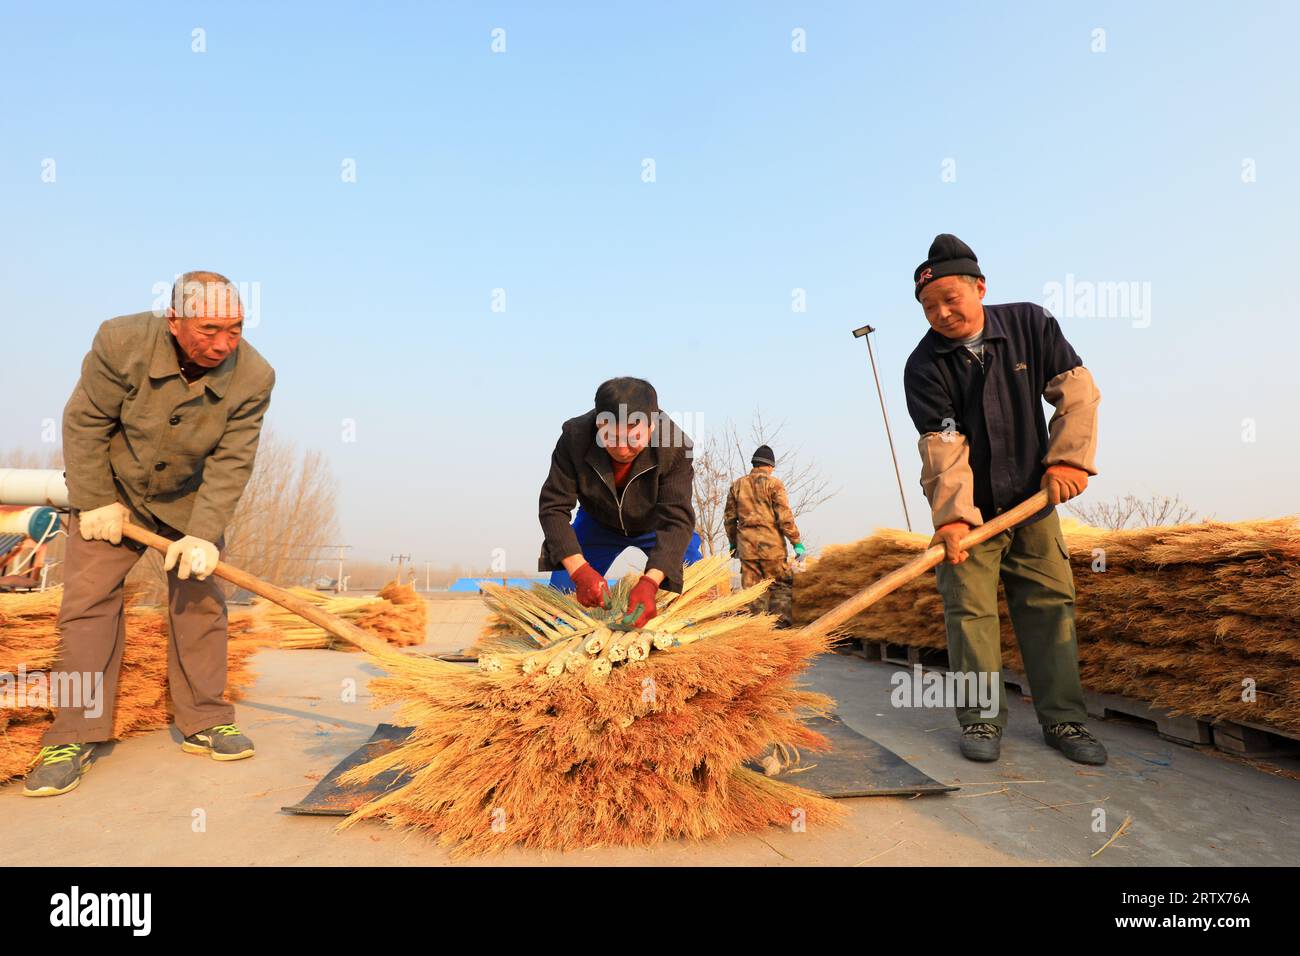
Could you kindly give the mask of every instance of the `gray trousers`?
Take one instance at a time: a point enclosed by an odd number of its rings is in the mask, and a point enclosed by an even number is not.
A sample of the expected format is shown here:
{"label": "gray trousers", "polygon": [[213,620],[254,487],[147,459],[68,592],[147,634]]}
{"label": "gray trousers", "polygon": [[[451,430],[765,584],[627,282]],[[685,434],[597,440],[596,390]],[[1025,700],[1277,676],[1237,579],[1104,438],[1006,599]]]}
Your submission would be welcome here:
{"label": "gray trousers", "polygon": [[[57,671],[94,674],[103,677],[99,716],[87,716],[85,706],[60,707],[42,742],[46,745],[111,740],[114,708],[125,643],[124,579],[143,553],[143,547],[124,539],[121,545],[82,539],[77,516],[74,511],[68,528],[64,569],[64,591],[58,619],[60,650]],[[185,736],[212,726],[234,721],[234,707],[224,699],[227,671],[227,617],[224,596],[214,575],[204,581],[180,580],[173,571],[168,574],[168,682],[176,727]],[[155,530],[174,539],[181,534],[164,526]]]}

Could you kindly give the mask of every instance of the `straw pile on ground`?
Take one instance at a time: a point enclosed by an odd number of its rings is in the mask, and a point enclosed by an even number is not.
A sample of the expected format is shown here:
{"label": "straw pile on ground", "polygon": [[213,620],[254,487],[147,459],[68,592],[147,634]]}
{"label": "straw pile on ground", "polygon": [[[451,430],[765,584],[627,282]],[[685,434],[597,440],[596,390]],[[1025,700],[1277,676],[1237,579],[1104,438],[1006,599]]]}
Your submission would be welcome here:
{"label": "straw pile on ground", "polygon": [[395,581],[387,583],[376,595],[391,606],[373,619],[363,614],[358,622],[359,626],[397,645],[409,646],[423,643],[427,637],[428,606],[411,585],[401,585]]}
{"label": "straw pile on ground", "polygon": [[[308,588],[291,588],[290,593],[395,645],[410,646],[425,641],[427,624],[427,605],[411,586],[390,582],[374,596],[350,597],[327,595]],[[269,601],[257,600],[253,607],[256,628],[274,632],[276,646],[283,649],[320,649],[355,650],[354,645],[336,638],[317,626]]]}
{"label": "straw pile on ground", "polygon": [[[162,607],[137,607],[128,602],[126,617],[126,641],[114,718],[114,736],[118,739],[168,726],[170,720],[167,680],[167,614]],[[229,647],[226,699],[239,700],[256,679],[248,659],[266,646],[288,649],[337,647],[351,650],[353,645],[335,640],[319,628],[268,602],[259,602],[250,610],[231,606],[228,615]],[[0,674],[38,673],[55,665],[58,652],[57,616],[62,591],[54,590],[41,593],[0,594]],[[294,589],[293,593],[347,619],[371,633],[397,645],[418,644],[425,639],[427,605],[412,588],[392,582],[372,598],[332,598],[307,589]],[[22,774],[39,751],[41,737],[54,718],[48,707],[0,708],[0,782]]]}
{"label": "straw pile on ground", "polygon": [[[1179,713],[1270,725],[1291,732],[1300,732],[1300,523],[1289,518],[1239,523],[1218,522],[1111,532],[1070,522],[1063,523],[1075,581],[1081,678],[1086,689],[1119,694]],[[882,575],[914,557],[928,545],[928,536],[885,529],[857,543],[831,547],[794,580],[795,623],[806,623]],[[841,632],[848,636],[926,648],[946,648],[942,603],[931,575],[924,575],[853,619]],[[1004,666],[1023,671],[1004,600],[1001,607]],[[1242,701],[1243,681],[1252,681],[1257,699]],[[1097,563],[1104,554],[1104,572]]]}
{"label": "straw pile on ground", "polygon": [[[167,680],[167,616],[164,608],[129,606],[126,613],[126,640],[114,714],[114,738],[119,738],[168,726],[170,719]],[[49,669],[56,663],[58,652],[57,615],[61,591],[0,595],[0,673],[16,676],[23,672],[29,675]],[[53,719],[53,712],[45,706],[0,709],[0,782],[24,773],[40,749],[40,738]],[[265,643],[265,636],[254,631],[250,621],[231,619],[226,698],[238,701],[255,679],[249,660]],[[35,695],[31,690],[25,696],[29,704]],[[17,698],[17,690],[11,686],[7,689]]]}
{"label": "straw pile on ground", "polygon": [[628,583],[615,590],[614,611],[592,613],[553,589],[485,587],[486,598],[500,620],[513,623],[513,645],[499,624],[494,638],[502,650],[481,656],[477,667],[393,654],[379,660],[389,675],[370,683],[379,705],[397,703],[397,720],[415,728],[405,745],[344,775],[343,783],[361,783],[395,767],[412,776],[406,785],[358,809],[342,826],[371,818],[427,833],[458,855],[501,850],[509,846],[563,850],[604,845],[647,846],[669,838],[697,839],[791,823],[800,814],[809,826],[831,820],[839,813],[832,801],[742,766],[774,743],[817,751],[828,743],[800,721],[807,714],[828,712],[834,701],[794,686],[793,679],[827,645],[824,637],[773,629],[774,618],[741,613],[767,585],[728,595],[718,593],[729,572],[725,555],[689,567],[682,595],[662,594],[658,614],[643,631],[621,632],[605,626],[626,606]]}

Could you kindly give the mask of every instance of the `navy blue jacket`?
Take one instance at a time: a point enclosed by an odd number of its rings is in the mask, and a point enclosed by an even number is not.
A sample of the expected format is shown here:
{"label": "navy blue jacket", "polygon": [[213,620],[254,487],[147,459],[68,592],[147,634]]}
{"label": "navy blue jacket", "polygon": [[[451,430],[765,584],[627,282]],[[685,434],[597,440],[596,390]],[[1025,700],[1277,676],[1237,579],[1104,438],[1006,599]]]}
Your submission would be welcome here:
{"label": "navy blue jacket", "polygon": [[[984,305],[984,367],[963,347],[930,329],[912,353],[905,366],[904,385],[908,410],[920,435],[954,429],[967,437],[974,483],[973,498],[985,521],[1028,498],[1040,489],[1049,439],[1042,395],[1049,381],[1083,363],[1065,338],[1056,319],[1035,303]],[[1052,511],[1050,506],[1024,523],[1035,521]]]}

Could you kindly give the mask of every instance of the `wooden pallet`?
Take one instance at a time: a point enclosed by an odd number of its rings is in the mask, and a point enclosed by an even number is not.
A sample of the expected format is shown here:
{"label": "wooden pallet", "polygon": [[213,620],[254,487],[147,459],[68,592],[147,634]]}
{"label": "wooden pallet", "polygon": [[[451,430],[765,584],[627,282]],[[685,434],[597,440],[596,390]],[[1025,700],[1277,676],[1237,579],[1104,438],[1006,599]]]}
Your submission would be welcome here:
{"label": "wooden pallet", "polygon": [[[1174,714],[1143,701],[1119,695],[1094,692],[1084,689],[1086,711],[1090,717],[1101,719],[1120,717],[1151,724],[1160,737],[1183,746],[1211,745],[1225,752],[1248,757],[1300,757],[1300,734],[1292,734],[1274,727],[1239,721],[1205,719],[1185,714]],[[910,667],[918,663],[927,668],[948,669],[947,654],[943,649],[912,647],[854,637],[851,652],[866,659]],[[1024,697],[1032,700],[1032,692],[1026,675],[1004,667],[1002,673],[1004,685],[1014,688]]]}
{"label": "wooden pallet", "polygon": [[1090,716],[1104,719],[1115,715],[1153,724],[1160,737],[1185,746],[1213,744],[1210,721],[1187,714],[1171,714],[1168,710],[1155,707],[1146,702],[1118,695],[1093,692],[1085,689],[1084,693],[1086,710]]}
{"label": "wooden pallet", "polygon": [[1274,727],[1245,722],[1219,719],[1211,725],[1213,741],[1216,748],[1224,752],[1244,757],[1274,757],[1283,756],[1300,757],[1300,736]]}
{"label": "wooden pallet", "polygon": [[920,663],[923,667],[947,668],[947,652],[943,649],[911,646],[878,641],[861,638],[853,638],[854,646],[851,652],[873,662],[880,661],[910,667]]}
{"label": "wooden pallet", "polygon": [[880,659],[886,662],[910,667],[921,662],[921,649],[913,646],[883,642],[880,646]]}
{"label": "wooden pallet", "polygon": [[861,638],[852,638],[852,653],[872,662],[883,660],[882,651],[882,642]]}

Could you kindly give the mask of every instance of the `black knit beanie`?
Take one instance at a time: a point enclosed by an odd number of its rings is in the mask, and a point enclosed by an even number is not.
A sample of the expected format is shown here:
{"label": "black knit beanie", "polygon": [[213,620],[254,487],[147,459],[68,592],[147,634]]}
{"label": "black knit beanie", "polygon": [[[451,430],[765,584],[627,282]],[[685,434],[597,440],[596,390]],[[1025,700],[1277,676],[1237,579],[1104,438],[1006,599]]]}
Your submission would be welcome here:
{"label": "black knit beanie", "polygon": [[929,249],[928,258],[916,268],[914,273],[915,295],[918,301],[922,290],[929,282],[945,276],[956,275],[966,275],[984,278],[973,250],[955,235],[941,234],[936,236]]}
{"label": "black knit beanie", "polygon": [[775,457],[773,451],[769,445],[761,445],[754,453],[751,459],[751,465],[758,465],[775,466]]}

